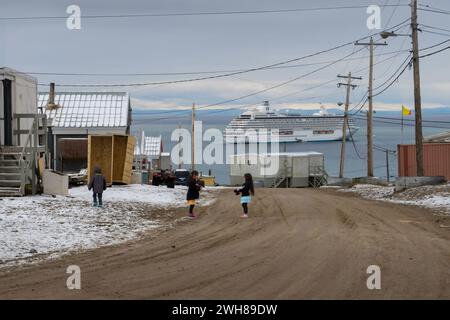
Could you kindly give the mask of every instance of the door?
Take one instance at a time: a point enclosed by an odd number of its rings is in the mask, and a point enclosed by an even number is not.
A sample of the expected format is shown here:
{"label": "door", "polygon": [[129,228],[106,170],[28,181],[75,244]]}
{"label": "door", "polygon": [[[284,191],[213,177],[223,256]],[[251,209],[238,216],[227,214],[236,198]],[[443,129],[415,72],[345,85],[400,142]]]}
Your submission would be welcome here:
{"label": "door", "polygon": [[8,146],[12,146],[13,136],[13,119],[12,114],[13,116],[12,107],[12,81],[5,79],[1,82],[3,82],[3,93],[4,117],[3,115],[4,121],[4,145]]}

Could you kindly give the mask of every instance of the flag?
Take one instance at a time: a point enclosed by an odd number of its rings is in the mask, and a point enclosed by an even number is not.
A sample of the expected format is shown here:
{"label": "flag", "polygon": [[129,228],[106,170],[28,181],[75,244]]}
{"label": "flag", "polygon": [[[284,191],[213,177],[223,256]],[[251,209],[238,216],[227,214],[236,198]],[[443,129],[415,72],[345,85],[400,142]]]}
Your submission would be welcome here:
{"label": "flag", "polygon": [[411,110],[406,107],[403,105],[402,106],[402,115],[405,116],[410,116],[411,114]]}

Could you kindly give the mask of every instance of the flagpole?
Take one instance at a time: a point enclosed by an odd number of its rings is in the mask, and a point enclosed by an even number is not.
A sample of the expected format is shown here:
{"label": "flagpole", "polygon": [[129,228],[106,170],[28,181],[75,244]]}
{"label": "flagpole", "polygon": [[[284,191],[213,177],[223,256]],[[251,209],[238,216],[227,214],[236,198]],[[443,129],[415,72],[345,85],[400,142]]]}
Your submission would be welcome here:
{"label": "flagpole", "polygon": [[404,130],[403,125],[404,125],[404,121],[403,108],[404,108],[402,105],[401,112],[401,144],[403,145],[404,140],[403,139]]}

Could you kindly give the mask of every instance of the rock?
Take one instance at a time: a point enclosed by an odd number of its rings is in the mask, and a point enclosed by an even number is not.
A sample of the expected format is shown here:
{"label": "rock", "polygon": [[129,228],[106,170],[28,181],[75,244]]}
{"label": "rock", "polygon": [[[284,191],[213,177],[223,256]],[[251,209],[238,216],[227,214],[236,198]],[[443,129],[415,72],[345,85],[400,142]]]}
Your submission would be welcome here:
{"label": "rock", "polygon": [[31,254],[36,254],[37,252],[37,250],[36,249],[32,249],[28,252]]}

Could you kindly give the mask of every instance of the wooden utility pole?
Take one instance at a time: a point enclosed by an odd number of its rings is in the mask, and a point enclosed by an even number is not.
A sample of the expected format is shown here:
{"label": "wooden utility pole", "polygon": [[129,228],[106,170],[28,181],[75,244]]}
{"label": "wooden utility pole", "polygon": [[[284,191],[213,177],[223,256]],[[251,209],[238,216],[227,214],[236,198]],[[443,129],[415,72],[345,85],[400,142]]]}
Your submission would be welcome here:
{"label": "wooden utility pole", "polygon": [[390,180],[390,176],[389,159],[389,150],[386,149],[385,151],[386,161],[387,181],[389,184]]}
{"label": "wooden utility pole", "polygon": [[[178,142],[180,145],[181,141],[181,126],[182,125],[178,124],[178,134],[179,132]],[[181,160],[180,162],[179,160],[178,169],[181,169],[183,164]]]}
{"label": "wooden utility pole", "polygon": [[354,45],[360,45],[369,46],[370,55],[369,68],[369,78],[368,97],[369,109],[367,115],[367,176],[372,178],[374,174],[373,169],[373,76],[374,54],[374,47],[381,45],[386,46],[388,43],[374,43],[372,36],[369,43],[357,43]]}
{"label": "wooden utility pole", "polygon": [[339,178],[343,178],[344,173],[345,151],[346,138],[347,134],[348,116],[348,110],[350,102],[350,90],[358,86],[352,84],[352,80],[362,80],[362,77],[352,77],[351,72],[347,75],[349,76],[344,76],[338,75],[338,78],[346,78],[348,83],[338,83],[338,87],[345,86],[347,87],[346,96],[345,108],[343,122],[342,135],[342,139],[340,159],[340,163]]}
{"label": "wooden utility pole", "polygon": [[415,132],[416,152],[416,156],[417,176],[424,176],[423,157],[423,142],[422,125],[421,102],[420,72],[419,61],[418,25],[417,10],[418,4],[418,0],[411,0],[411,20],[412,36],[413,58],[414,91],[415,115]]}
{"label": "wooden utility pole", "polygon": [[193,103],[192,108],[192,117],[191,122],[192,120],[191,139],[191,171],[195,170],[195,103]]}

